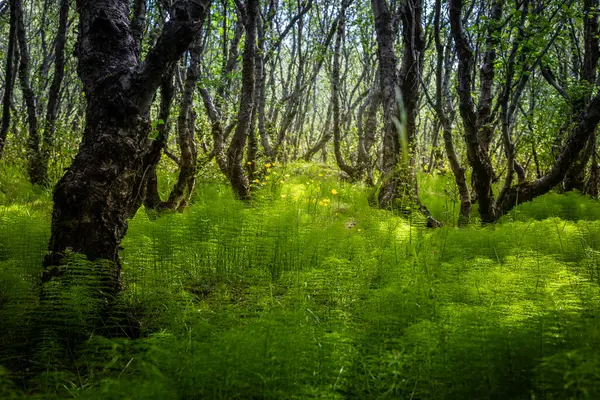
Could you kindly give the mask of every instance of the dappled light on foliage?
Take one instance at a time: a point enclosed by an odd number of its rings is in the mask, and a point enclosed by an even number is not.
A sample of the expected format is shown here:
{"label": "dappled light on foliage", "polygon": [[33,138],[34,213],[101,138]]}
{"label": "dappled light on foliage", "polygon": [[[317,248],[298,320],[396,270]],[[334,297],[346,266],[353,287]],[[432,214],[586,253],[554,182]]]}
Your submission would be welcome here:
{"label": "dappled light on foliage", "polygon": [[[96,284],[79,280],[53,301],[39,305],[37,283],[49,225],[47,197],[24,203],[20,194],[0,207],[0,293],[2,398],[21,397],[25,380],[27,393],[45,398],[318,398],[412,398],[431,399],[482,398],[597,398],[600,385],[600,308],[600,221],[586,217],[600,214],[600,204],[577,195],[561,196],[550,194],[517,209],[495,226],[457,229],[449,223],[434,231],[423,228],[421,223],[369,207],[368,189],[336,180],[314,167],[299,165],[288,168],[286,183],[262,187],[251,204],[236,202],[226,184],[204,183],[198,187],[190,207],[181,213],[167,213],[155,219],[140,211],[132,221],[121,252],[125,285],[111,316],[102,316],[97,298],[83,292]],[[81,332],[83,342],[62,347],[40,330],[39,313],[53,316],[41,320],[69,332]],[[74,257],[66,269],[101,283],[98,264]],[[33,351],[45,356],[44,373],[9,372],[34,358]],[[24,343],[23,331],[35,330],[36,344]],[[444,182],[439,177],[422,186],[425,193]],[[441,210],[453,201],[441,198],[431,206]],[[94,330],[93,318],[104,318],[102,331]],[[447,210],[452,216],[459,203]],[[318,205],[328,198],[329,207]]]}

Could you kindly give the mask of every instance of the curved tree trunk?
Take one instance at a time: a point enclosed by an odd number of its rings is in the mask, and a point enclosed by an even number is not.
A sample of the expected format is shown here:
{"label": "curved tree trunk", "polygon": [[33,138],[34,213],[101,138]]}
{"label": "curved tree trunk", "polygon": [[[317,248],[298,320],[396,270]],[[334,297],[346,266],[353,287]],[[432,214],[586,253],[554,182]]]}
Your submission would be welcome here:
{"label": "curved tree trunk", "polygon": [[201,34],[190,48],[190,59],[185,81],[184,86],[178,120],[178,141],[181,153],[179,165],[180,169],[178,179],[173,188],[167,201],[161,208],[166,208],[176,210],[182,210],[188,203],[194,189],[197,169],[197,151],[195,141],[195,121],[193,107],[193,101],[196,83],[198,79],[202,37]]}
{"label": "curved tree trunk", "polygon": [[256,27],[258,12],[258,0],[248,0],[246,6],[247,20],[245,25],[246,29],[245,45],[243,58],[242,81],[242,91],[236,129],[227,152],[227,176],[237,197],[242,200],[249,200],[251,197],[249,181],[243,165],[243,158],[247,140],[250,133],[253,107],[254,107],[255,77]]}
{"label": "curved tree trunk", "polygon": [[209,5],[209,0],[183,0],[174,4],[171,18],[166,24],[155,46],[148,54],[143,63],[139,63],[129,21],[129,2],[125,0],[79,0],[78,5],[80,19],[78,48],[79,70],[87,100],[86,125],[79,151],[72,164],[55,188],[49,251],[44,261],[43,283],[62,274],[65,267],[62,263],[65,254],[71,251],[85,255],[91,261],[101,259],[109,260],[113,266],[102,296],[110,298],[121,289],[119,247],[127,229],[127,222],[139,208],[149,171],[155,161],[150,138],[149,108],[153,97],[165,74],[187,48],[201,27]]}

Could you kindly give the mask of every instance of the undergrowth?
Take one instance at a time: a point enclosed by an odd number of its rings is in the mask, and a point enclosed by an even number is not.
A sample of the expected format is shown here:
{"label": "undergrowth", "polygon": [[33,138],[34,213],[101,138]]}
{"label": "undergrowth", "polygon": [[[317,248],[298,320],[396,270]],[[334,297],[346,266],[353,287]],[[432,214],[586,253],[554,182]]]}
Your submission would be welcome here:
{"label": "undergrowth", "polygon": [[[368,206],[368,188],[339,181],[337,172],[323,166],[296,165],[285,167],[276,165],[269,170],[268,178],[255,183],[256,200],[248,206],[236,201],[227,186],[209,175],[199,182],[191,206],[182,213],[156,215],[140,210],[132,221],[121,252],[125,287],[108,318],[99,314],[102,306],[89,288],[101,287],[101,269],[74,255],[68,267],[74,278],[60,292],[45,288],[55,300],[51,305],[41,302],[38,281],[49,232],[51,206],[49,193],[32,190],[16,170],[0,170],[0,398],[165,399],[378,399],[600,399],[600,204],[575,194],[550,194],[516,209],[494,226],[455,228],[459,204],[448,176],[421,177],[421,196],[435,216],[446,222],[442,229],[426,230],[419,217],[402,218]],[[66,332],[79,331],[78,345],[57,346],[64,337],[47,336],[44,324],[57,325]],[[106,318],[104,331],[93,331],[96,318]],[[163,173],[163,192],[173,178]]]}

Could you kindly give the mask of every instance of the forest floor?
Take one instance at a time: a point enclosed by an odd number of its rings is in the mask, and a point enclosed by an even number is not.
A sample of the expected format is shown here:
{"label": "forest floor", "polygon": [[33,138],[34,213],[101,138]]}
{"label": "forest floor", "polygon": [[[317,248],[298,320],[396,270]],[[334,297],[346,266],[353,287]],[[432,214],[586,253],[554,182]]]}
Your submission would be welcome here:
{"label": "forest floor", "polygon": [[[193,399],[600,399],[600,202],[574,194],[550,194],[517,208],[494,226],[454,227],[459,205],[451,176],[421,176],[422,200],[445,226],[434,230],[423,229],[420,218],[403,218],[368,206],[368,188],[339,181],[336,172],[321,166],[272,167],[251,206],[234,200],[227,186],[212,179],[198,183],[192,205],[183,212],[154,216],[141,209],[131,223],[122,249],[125,289],[117,301],[123,317],[107,323],[122,334],[109,336],[87,331],[86,323],[97,311],[75,284],[57,316],[57,324],[80,327],[86,339],[65,356],[38,342],[35,356],[32,344],[23,344],[23,334],[33,322],[39,302],[36,287],[49,234],[51,195],[33,190],[11,170],[0,170],[0,398]],[[15,369],[13,359],[35,358],[46,360],[36,375]],[[164,189],[173,183],[163,178]]]}

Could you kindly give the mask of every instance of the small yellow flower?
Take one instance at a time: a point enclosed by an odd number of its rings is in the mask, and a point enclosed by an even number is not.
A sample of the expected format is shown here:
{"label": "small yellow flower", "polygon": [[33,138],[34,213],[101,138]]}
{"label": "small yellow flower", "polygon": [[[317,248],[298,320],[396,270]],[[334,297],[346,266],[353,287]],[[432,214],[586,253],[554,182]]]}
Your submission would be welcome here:
{"label": "small yellow flower", "polygon": [[252,162],[247,162],[247,165],[252,165]]}
{"label": "small yellow flower", "polygon": [[325,204],[323,201],[319,201],[319,203],[318,204],[322,206],[326,205]]}
{"label": "small yellow flower", "polygon": [[361,232],[361,229],[359,228],[358,227],[357,232]]}
{"label": "small yellow flower", "polygon": [[264,185],[268,183],[265,181],[262,182],[263,186]]}
{"label": "small yellow flower", "polygon": [[280,184],[284,184],[285,182],[282,180],[280,180]]}
{"label": "small yellow flower", "polygon": [[256,179],[254,180],[253,181],[253,182],[258,184],[259,183],[261,182],[257,179]]}
{"label": "small yellow flower", "polygon": [[267,163],[266,165],[265,163],[265,167],[268,169],[271,168],[272,164],[271,163]]}
{"label": "small yellow flower", "polygon": [[279,196],[283,199],[284,199],[288,196],[286,194],[282,194]]}
{"label": "small yellow flower", "polygon": [[290,177],[290,174],[285,174],[285,177],[288,178]]}
{"label": "small yellow flower", "polygon": [[336,189],[332,189],[331,192],[332,195],[337,195],[337,193],[338,193]]}

